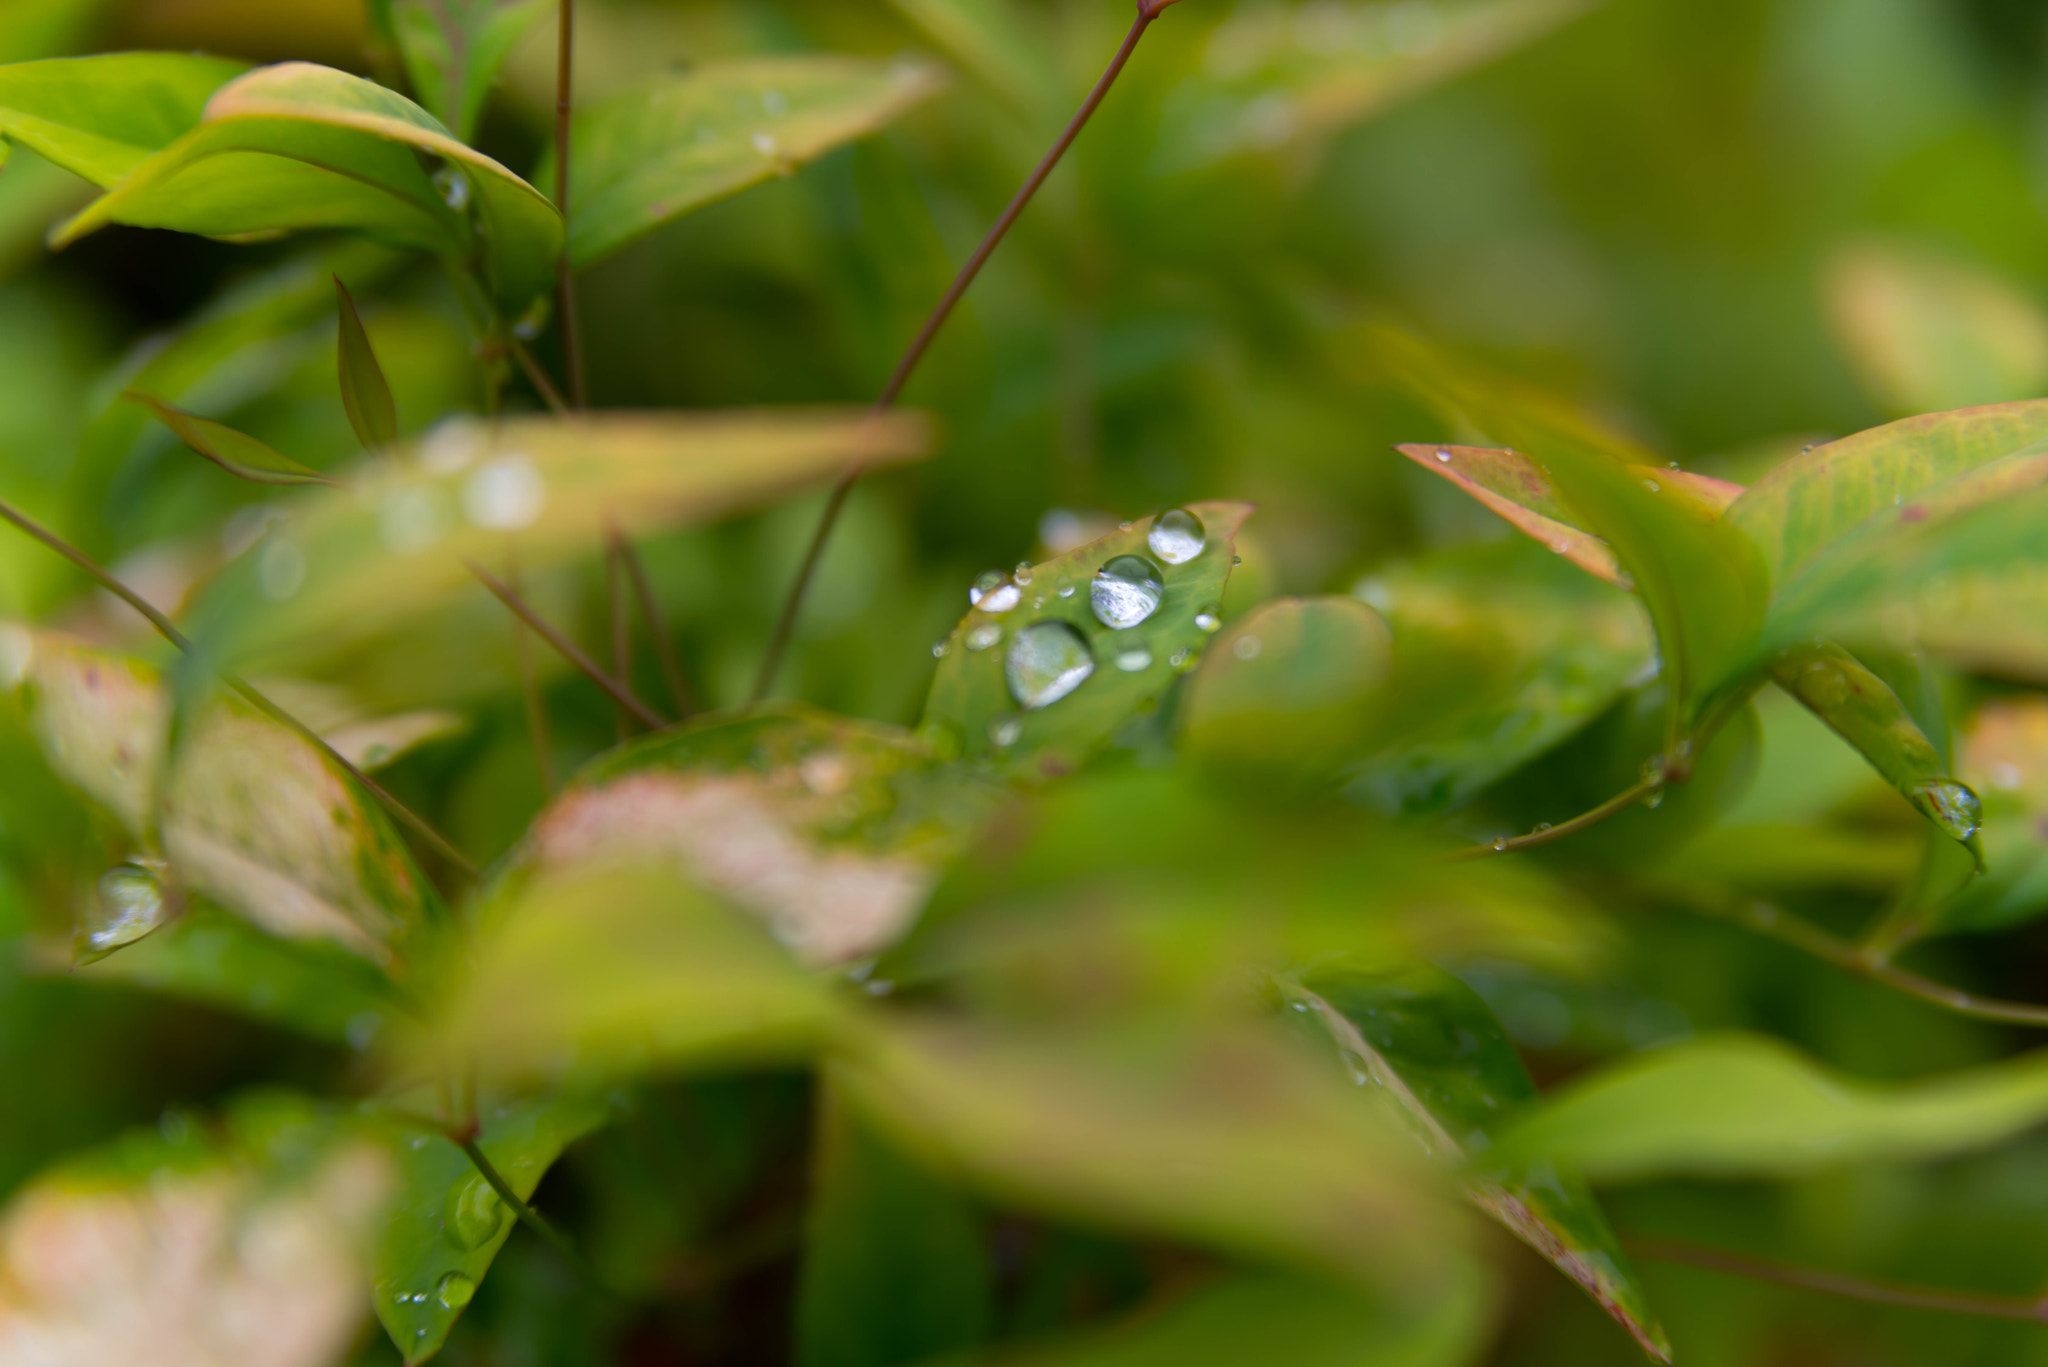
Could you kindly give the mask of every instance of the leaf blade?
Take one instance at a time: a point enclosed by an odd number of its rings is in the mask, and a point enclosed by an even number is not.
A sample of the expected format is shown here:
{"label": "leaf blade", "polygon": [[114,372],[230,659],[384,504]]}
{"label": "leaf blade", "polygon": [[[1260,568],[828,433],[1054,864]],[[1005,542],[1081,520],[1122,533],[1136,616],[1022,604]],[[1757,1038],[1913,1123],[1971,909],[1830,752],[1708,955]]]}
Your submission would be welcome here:
{"label": "leaf blade", "polygon": [[399,433],[395,401],[353,299],[342,280],[336,274],[338,379],[343,405],[350,427],[366,450],[375,451],[395,441]]}

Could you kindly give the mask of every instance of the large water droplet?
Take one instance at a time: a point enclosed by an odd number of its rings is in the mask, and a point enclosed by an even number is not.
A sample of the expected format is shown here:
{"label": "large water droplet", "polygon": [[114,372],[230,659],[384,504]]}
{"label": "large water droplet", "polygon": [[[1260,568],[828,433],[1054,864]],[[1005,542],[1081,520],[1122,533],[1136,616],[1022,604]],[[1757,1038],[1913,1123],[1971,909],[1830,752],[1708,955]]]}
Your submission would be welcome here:
{"label": "large water droplet", "polygon": [[1021,720],[1015,717],[1002,717],[991,720],[988,727],[988,734],[993,745],[1000,749],[1005,749],[1013,745],[1021,738],[1022,730]]}
{"label": "large water droplet", "polygon": [[435,1299],[442,1307],[449,1310],[460,1310],[470,1303],[476,1289],[476,1284],[472,1278],[458,1271],[451,1271],[443,1276],[436,1285]]}
{"label": "large water droplet", "polygon": [[1025,709],[1043,708],[1069,695],[1090,677],[1095,667],[1087,642],[1076,628],[1063,621],[1049,620],[1035,623],[1017,634],[1006,657],[1006,677],[1011,694]]}
{"label": "large water droplet", "polygon": [[443,1233],[454,1246],[467,1250],[481,1247],[496,1234],[504,1222],[506,1210],[497,1194],[481,1176],[473,1174],[450,1189],[444,1204]]}
{"label": "large water droplet", "polygon": [[444,166],[433,174],[432,180],[447,207],[457,213],[463,212],[469,203],[471,196],[471,186],[467,177],[451,167]]}
{"label": "large water droplet", "polygon": [[993,623],[982,623],[966,633],[964,643],[969,650],[978,652],[986,650],[1000,642],[1002,638],[1002,629]]}
{"label": "large water droplet", "polygon": [[1006,612],[1017,606],[1022,596],[1020,588],[1015,583],[1004,583],[983,595],[977,606],[985,613],[998,614]]}
{"label": "large water droplet", "polygon": [[1967,840],[1978,832],[1982,824],[1981,800],[1975,791],[1962,783],[1949,779],[1922,784],[1914,793],[1915,804],[1955,840]]}
{"label": "large water droplet", "polygon": [[990,570],[982,573],[969,588],[968,595],[971,606],[980,606],[985,596],[1006,582],[1006,578],[1000,570]]}
{"label": "large water droplet", "polygon": [[1199,555],[1206,545],[1206,530],[1199,518],[1187,509],[1174,509],[1158,515],[1148,533],[1147,542],[1152,552],[1168,565],[1182,564]]}
{"label": "large water droplet", "polygon": [[1158,608],[1163,592],[1161,573],[1152,563],[1139,556],[1126,555],[1113,558],[1101,567],[1090,587],[1090,604],[1097,619],[1113,630],[1129,629],[1142,623]]}
{"label": "large water droplet", "polygon": [[165,921],[165,896],[161,880],[162,862],[150,859],[138,859],[115,866],[101,875],[88,906],[81,910],[78,949],[82,959],[95,959],[142,938]]}

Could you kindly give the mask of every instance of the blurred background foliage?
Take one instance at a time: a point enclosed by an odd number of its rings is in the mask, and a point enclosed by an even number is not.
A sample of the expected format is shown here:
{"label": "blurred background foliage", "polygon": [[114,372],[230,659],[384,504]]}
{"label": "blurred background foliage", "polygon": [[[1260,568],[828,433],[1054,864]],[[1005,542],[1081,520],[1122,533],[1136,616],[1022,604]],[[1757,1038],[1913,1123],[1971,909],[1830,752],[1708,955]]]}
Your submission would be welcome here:
{"label": "blurred background foliage", "polygon": [[[1608,599],[1517,598],[1558,569],[1492,517],[1388,448],[1460,436],[1370,340],[1387,329],[1465,365],[1557,393],[1670,462],[1743,483],[1810,444],[1912,413],[2040,395],[2048,384],[2048,10],[2018,0],[1189,0],[1159,21],[1108,103],[995,260],[905,397],[941,423],[937,457],[866,481],[827,555],[778,692],[851,716],[912,727],[975,574],[1064,551],[1144,513],[1205,498],[1256,502],[1225,605],[1233,616],[1274,595],[1352,592],[1395,618],[1434,619],[1414,564],[1442,563],[1524,655],[1577,652],[1554,687],[1595,723],[1488,794],[1503,829],[1579,811],[1631,781],[1660,702],[1611,702],[1645,645]],[[879,136],[648,235],[582,276],[593,403],[631,409],[864,402],[1129,23],[1115,0],[581,0],[576,83],[589,100],[715,58],[807,52],[935,56],[952,83]],[[103,558],[157,602],[172,603],[259,528],[267,489],[229,483],[118,395],[149,386],[324,470],[354,449],[338,410],[330,267],[355,283],[406,434],[486,401],[456,296],[431,264],[354,242],[228,243],[122,227],[49,255],[42,234],[90,196],[84,183],[18,149],[0,175],[0,494]],[[1733,756],[1668,801],[1541,857],[1552,871],[1593,880],[1648,870],[1678,891],[1620,896],[1596,949],[1460,962],[1542,1084],[1710,1028],[1767,1030],[1850,1072],[1903,1078],[2002,1057],[2026,1036],[1941,1012],[1686,907],[1688,885],[1751,885],[1844,932],[1883,906],[1921,858],[1906,805],[1816,720],[1768,690]],[[791,1251],[813,1132],[836,1154],[875,1144],[771,1051],[761,1072],[641,1088],[622,1121],[572,1145],[541,1191],[647,1310],[587,1298],[544,1243],[516,1234],[448,1342],[451,1363],[781,1363],[798,1273]],[[36,878],[68,809],[18,721],[0,729],[11,824],[0,824],[0,1191],[137,1123],[164,1131],[258,1082],[345,1093],[361,1084],[363,1051],[51,966]],[[2048,1281],[2048,1151],[2039,1137],[1937,1164],[1877,1161],[1777,1183],[1645,1181],[1604,1192],[1617,1227],[1909,1281],[2036,1295]],[[461,707],[466,728],[400,761],[389,780],[472,853],[511,851],[544,800],[502,612],[478,590],[427,629],[332,670],[367,708]],[[859,1200],[993,1265],[910,1337],[916,1343],[1008,1342],[1149,1305],[1186,1270],[1182,1247],[1107,1239],[1061,1212],[1025,1220],[927,1189],[884,1151],[862,1189],[811,1218],[860,1220]],[[2048,1364],[2048,1330],[1883,1309],[1651,1262],[1642,1279],[1685,1364]],[[1384,1318],[1321,1358],[1320,1304],[1298,1288],[1238,1287],[1256,1322],[1307,1325],[1301,1350],[1262,1337],[1233,1360],[1596,1365],[1641,1359],[1596,1305],[1505,1240],[1475,1256],[1495,1290],[1442,1290],[1437,1324]],[[0,11],[0,60],[143,47],[314,61],[397,81],[356,0],[17,0]],[[696,694],[712,708],[742,703],[823,494],[642,544]],[[1060,961],[1148,942],[1142,909],[1047,945],[996,936],[966,992],[1000,1011],[1082,1011],[1098,986]],[[1940,679],[1992,816],[1993,877],[2023,880],[2039,855],[2038,802],[1999,772],[2040,740],[1970,748],[1981,703],[2026,709],[2028,679]],[[152,654],[125,613],[29,541],[0,538],[0,609]],[[554,38],[540,23],[514,52],[476,142],[518,172],[538,163],[552,114]],[[2039,999],[2048,949],[2038,924],[1924,948],[1916,967],[1989,995]],[[567,774],[616,741],[612,708],[550,655],[539,655],[556,770]],[[532,578],[531,596],[582,641],[604,635],[603,568],[583,563]],[[1217,858],[1216,882],[1241,891],[1271,877],[1286,834],[1255,824]],[[1455,957],[1493,933],[1403,924],[1404,944]],[[1975,924],[2002,927],[2039,909],[1995,882]],[[1230,1305],[1175,1331],[1213,1353],[1234,1331]],[[1359,780],[1368,801],[1399,808],[1416,796],[1394,768]],[[1523,948],[1548,936],[1545,883],[1513,936]],[[1027,901],[1078,876],[1058,867],[1008,888]],[[363,1336],[360,1364],[395,1361],[381,1336]],[[1059,1361],[1154,1362],[1106,1347]],[[935,905],[972,903],[956,869]]]}

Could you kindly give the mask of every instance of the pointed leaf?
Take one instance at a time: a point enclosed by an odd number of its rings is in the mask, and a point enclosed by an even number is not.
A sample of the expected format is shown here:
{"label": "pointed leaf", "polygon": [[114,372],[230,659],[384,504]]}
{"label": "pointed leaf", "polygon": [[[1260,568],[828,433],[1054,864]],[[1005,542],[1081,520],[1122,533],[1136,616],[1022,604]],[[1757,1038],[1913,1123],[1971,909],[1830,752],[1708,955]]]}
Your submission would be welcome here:
{"label": "pointed leaf", "polygon": [[[209,100],[201,124],[143,161],[103,196],[53,233],[58,247],[114,222],[229,238],[315,228],[343,228],[457,259],[478,259],[489,291],[515,314],[550,285],[562,241],[561,219],[543,195],[495,162],[460,143],[419,106],[367,80],[308,63],[288,63],[255,70],[224,85]],[[442,162],[438,173],[423,167],[422,156]]]}
{"label": "pointed leaf", "polygon": [[394,398],[351,295],[337,274],[334,281],[338,307],[337,349],[340,393],[349,424],[364,448],[373,451],[397,440],[398,423]]}
{"label": "pointed leaf", "polygon": [[[1501,1025],[1474,992],[1446,974],[1427,968],[1371,974],[1337,966],[1279,982],[1283,1001],[1320,1024],[1359,1084],[1375,1084],[1368,1095],[1392,1103],[1427,1151],[1456,1164],[1485,1151],[1502,1124],[1536,1098],[1536,1088]],[[1653,1360],[1669,1363],[1672,1349],[1625,1254],[1585,1181],[1569,1170],[1539,1161],[1468,1180],[1467,1193],[1472,1202],[1560,1269],[1621,1325]]]}
{"label": "pointed leaf", "polygon": [[334,484],[332,478],[289,459],[264,443],[223,424],[181,410],[143,393],[128,391],[123,397],[149,409],[192,450],[239,478],[254,482],[285,485],[304,484]]}
{"label": "pointed leaf", "polygon": [[[991,759],[999,770],[1017,777],[1051,777],[1070,772],[1106,746],[1119,729],[1152,709],[1180,672],[1197,661],[1210,639],[1234,560],[1234,536],[1253,508],[1243,503],[1209,502],[1187,508],[1202,527],[1201,549],[1177,561],[1153,546],[1164,513],[1028,570],[1029,578],[992,584],[949,637],[926,704],[924,727],[967,759]],[[1146,582],[1105,581],[1102,570],[1120,560]],[[1159,538],[1176,556],[1184,549]],[[1107,626],[1104,614],[1127,625]]]}
{"label": "pointed leaf", "polygon": [[[756,184],[787,174],[842,144],[868,136],[942,88],[938,71],[919,64],[887,65],[839,57],[792,57],[707,65],[577,111],[571,136],[569,256],[578,268],[592,264],[666,222]],[[534,173],[541,184],[553,183],[552,156]]]}
{"label": "pointed leaf", "polygon": [[507,56],[533,22],[553,7],[549,0],[388,0],[389,22],[413,87],[425,108],[449,127],[458,139],[471,142],[488,95]]}
{"label": "pointed leaf", "polygon": [[113,185],[145,159],[200,124],[206,100],[217,88],[247,70],[246,64],[192,54],[158,53],[112,53],[86,57],[54,58],[0,66],[0,138],[19,143],[102,188]]}
{"label": "pointed leaf", "polygon": [[599,548],[613,522],[628,534],[700,523],[834,476],[851,464],[876,465],[926,452],[928,427],[916,416],[797,411],[730,414],[607,414],[600,417],[509,419],[493,424],[454,418],[427,434],[400,459],[362,471],[346,490],[323,490],[295,503],[267,538],[223,570],[194,606],[192,634],[226,661],[245,654],[260,657],[256,672],[291,671],[306,660],[326,658],[434,609],[459,590],[480,593],[466,562],[502,569],[507,534],[517,532],[522,566],[542,568]]}
{"label": "pointed leaf", "polygon": [[1994,1145],[2048,1120],[2048,1053],[2039,1052],[1906,1084],[1865,1082],[1821,1067],[1776,1040],[1733,1033],[1669,1046],[1584,1074],[1507,1130],[1486,1162],[1490,1170],[1542,1158],[1575,1165],[1596,1181],[1691,1175],[1731,1178],[1783,1178],[1849,1163],[1927,1160]]}
{"label": "pointed leaf", "polygon": [[[459,1147],[443,1136],[391,1121],[389,1138],[399,1166],[397,1193],[374,1266],[373,1291],[376,1315],[410,1366],[436,1355],[510,1234],[516,1218]],[[479,1144],[495,1169],[522,1200],[528,1199],[565,1147],[602,1126],[608,1118],[605,1105],[581,1097],[507,1103],[483,1116]]]}

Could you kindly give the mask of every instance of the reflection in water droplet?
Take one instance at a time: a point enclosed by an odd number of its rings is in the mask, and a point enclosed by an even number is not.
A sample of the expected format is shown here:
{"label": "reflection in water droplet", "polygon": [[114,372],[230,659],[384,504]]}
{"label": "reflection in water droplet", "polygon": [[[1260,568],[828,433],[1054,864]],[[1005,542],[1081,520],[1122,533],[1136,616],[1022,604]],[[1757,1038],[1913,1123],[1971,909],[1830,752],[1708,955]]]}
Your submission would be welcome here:
{"label": "reflection in water droplet", "polygon": [[1140,646],[1135,648],[1119,652],[1115,657],[1115,665],[1121,672],[1132,673],[1141,672],[1151,667],[1153,660],[1152,652]]}
{"label": "reflection in water droplet", "polygon": [[1220,629],[1222,622],[1220,605],[1211,604],[1201,609],[1194,619],[1197,627],[1205,633],[1213,633]]}
{"label": "reflection in water droplet", "polygon": [[457,1247],[467,1250],[481,1247],[498,1232],[507,1213],[497,1194],[480,1175],[473,1174],[451,1188],[444,1203],[443,1232],[447,1239]]}
{"label": "reflection in water droplet", "polygon": [[1978,832],[1982,823],[1981,801],[1976,792],[1966,785],[1952,779],[1926,783],[1915,789],[1914,803],[1949,835],[1956,840],[1967,840]]}
{"label": "reflection in water droplet", "polygon": [[1258,657],[1262,653],[1263,645],[1261,638],[1255,635],[1247,634],[1238,637],[1232,646],[1232,652],[1240,660],[1249,661]]}
{"label": "reflection in water droplet", "polygon": [[989,570],[982,573],[969,588],[968,595],[971,606],[979,606],[986,595],[1006,583],[1006,577],[998,570]]}
{"label": "reflection in water droplet", "polygon": [[1196,657],[1193,651],[1185,646],[1175,650],[1169,657],[1169,665],[1176,670],[1185,670]]}
{"label": "reflection in water droplet", "polygon": [[108,869],[97,881],[94,898],[80,912],[82,939],[81,950],[89,957],[99,957],[142,938],[163,923],[165,916],[165,896],[161,879],[162,861],[139,858]]}
{"label": "reflection in water droplet", "polygon": [[1072,693],[1092,675],[1095,666],[1087,642],[1078,630],[1064,621],[1039,621],[1021,631],[1012,642],[1006,660],[1006,677],[1012,697],[1027,710],[1046,707]]}
{"label": "reflection in water droplet", "polygon": [[1002,629],[993,623],[983,623],[970,630],[964,637],[964,643],[970,651],[984,651],[1000,642],[1002,638]]}
{"label": "reflection in water droplet", "polygon": [[449,1272],[441,1278],[436,1287],[435,1298],[442,1307],[449,1310],[461,1310],[473,1299],[476,1288],[474,1280],[460,1272]]}
{"label": "reflection in water droplet", "polygon": [[1015,584],[1005,583],[984,594],[977,605],[981,611],[994,614],[1004,613],[1015,607],[1021,599],[1021,591]]}
{"label": "reflection in water droplet", "polygon": [[471,186],[467,177],[451,167],[444,166],[433,174],[433,182],[447,207],[458,214],[465,210],[471,198]]}
{"label": "reflection in water droplet", "polygon": [[1017,742],[1022,732],[1022,724],[1020,719],[1013,717],[1004,717],[991,720],[988,729],[990,740],[997,748],[1007,748]]}
{"label": "reflection in water droplet", "polygon": [[1034,568],[1030,561],[1020,561],[1014,569],[1011,578],[1016,584],[1027,585],[1031,583],[1033,578]]}
{"label": "reflection in water droplet", "polygon": [[464,511],[473,524],[484,529],[514,531],[530,527],[538,520],[545,504],[545,486],[540,472],[526,455],[514,453],[498,457],[478,469],[465,483],[462,496]]}
{"label": "reflection in water droplet", "polygon": [[1652,493],[1661,492],[1660,485],[1654,480],[1650,479],[1646,479],[1642,481],[1645,488]]}
{"label": "reflection in water droplet", "polygon": [[935,643],[930,650],[935,659],[944,659],[950,652],[950,643],[944,639]]}
{"label": "reflection in water droplet", "polygon": [[1129,629],[1142,623],[1158,608],[1163,592],[1160,573],[1152,563],[1139,556],[1126,555],[1113,558],[1101,567],[1090,587],[1090,604],[1097,619],[1113,630]]}
{"label": "reflection in water droplet", "polygon": [[1182,564],[1199,555],[1206,545],[1206,529],[1198,517],[1187,509],[1174,509],[1158,515],[1148,533],[1147,543],[1153,553],[1168,565]]}
{"label": "reflection in water droplet", "polygon": [[1076,590],[1075,586],[1071,584],[1067,584],[1060,587],[1057,591],[1057,596],[1061,598],[1070,598],[1075,594]]}
{"label": "reflection in water droplet", "polygon": [[1436,457],[1440,463],[1450,463],[1452,460],[1452,453],[1447,449],[1439,448],[1436,453]]}

